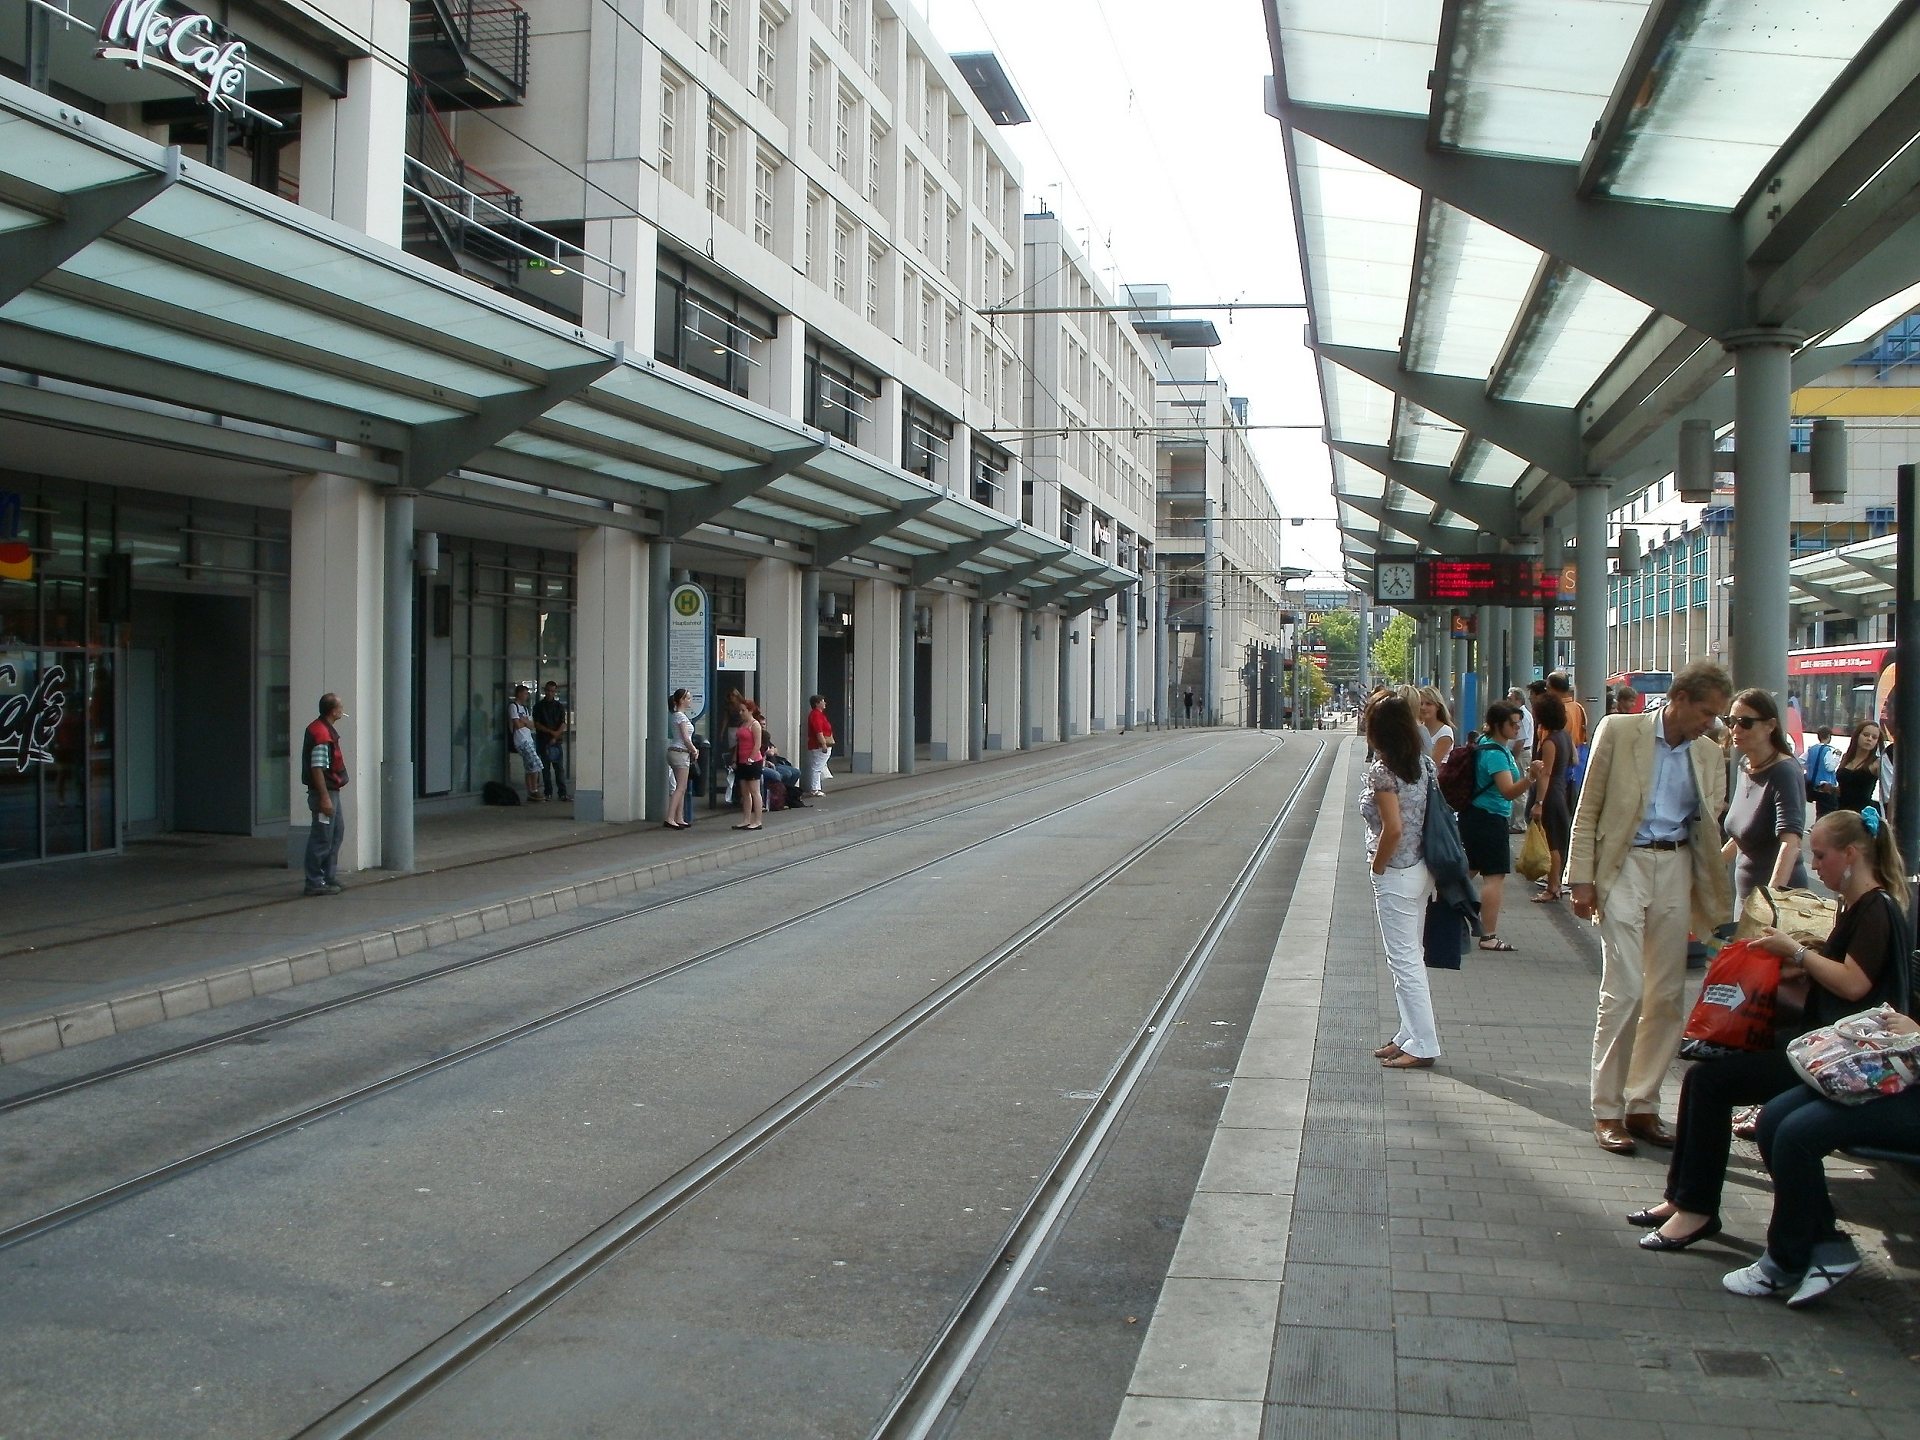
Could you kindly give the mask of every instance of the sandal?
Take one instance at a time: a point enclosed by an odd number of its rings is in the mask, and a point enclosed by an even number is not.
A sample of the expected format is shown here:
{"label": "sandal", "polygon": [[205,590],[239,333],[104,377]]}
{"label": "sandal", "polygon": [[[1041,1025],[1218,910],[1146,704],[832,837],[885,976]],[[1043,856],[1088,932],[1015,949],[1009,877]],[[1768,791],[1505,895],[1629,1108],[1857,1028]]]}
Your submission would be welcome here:
{"label": "sandal", "polygon": [[1496,934],[1489,934],[1481,938],[1478,943],[1478,948],[1483,951],[1510,953],[1514,952],[1516,948],[1503,940]]}
{"label": "sandal", "polygon": [[1404,1053],[1396,1042],[1389,1041],[1384,1045],[1376,1049],[1372,1052],[1375,1058],[1384,1060],[1394,1058]]}
{"label": "sandal", "polygon": [[1437,1057],[1418,1057],[1404,1051],[1397,1056],[1381,1061],[1383,1068],[1407,1069],[1412,1068],[1430,1068],[1434,1066]]}
{"label": "sandal", "polygon": [[1550,904],[1559,902],[1564,897],[1564,892],[1545,892],[1531,897],[1531,903],[1540,904]]}

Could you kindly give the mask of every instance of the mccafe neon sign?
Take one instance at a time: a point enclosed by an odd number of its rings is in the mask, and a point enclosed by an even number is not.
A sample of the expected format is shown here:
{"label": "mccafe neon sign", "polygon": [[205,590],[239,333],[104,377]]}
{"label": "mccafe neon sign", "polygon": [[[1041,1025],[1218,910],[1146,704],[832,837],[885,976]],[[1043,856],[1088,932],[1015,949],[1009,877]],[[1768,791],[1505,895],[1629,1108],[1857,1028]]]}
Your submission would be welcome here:
{"label": "mccafe neon sign", "polygon": [[282,122],[248,105],[245,98],[249,70],[276,85],[283,82],[249,61],[246,42],[233,38],[206,15],[193,12],[174,14],[163,9],[163,0],[116,0],[99,32],[98,58],[123,60],[135,69],[154,70],[173,76],[203,94],[212,108],[243,113],[277,129]]}

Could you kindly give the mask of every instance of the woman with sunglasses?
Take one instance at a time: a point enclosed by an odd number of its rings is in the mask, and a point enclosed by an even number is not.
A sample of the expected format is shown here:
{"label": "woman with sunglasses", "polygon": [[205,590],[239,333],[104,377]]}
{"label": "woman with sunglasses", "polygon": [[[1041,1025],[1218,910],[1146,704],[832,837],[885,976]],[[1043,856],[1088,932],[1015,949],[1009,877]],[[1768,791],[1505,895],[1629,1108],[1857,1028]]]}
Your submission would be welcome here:
{"label": "woman with sunglasses", "polygon": [[1756,886],[1807,888],[1810,880],[1802,851],[1806,824],[1805,775],[1782,728],[1779,710],[1770,692],[1753,687],[1735,694],[1726,721],[1732,731],[1739,772],[1724,826],[1729,837],[1722,855],[1736,862],[1734,919],[1741,915],[1747,897]]}

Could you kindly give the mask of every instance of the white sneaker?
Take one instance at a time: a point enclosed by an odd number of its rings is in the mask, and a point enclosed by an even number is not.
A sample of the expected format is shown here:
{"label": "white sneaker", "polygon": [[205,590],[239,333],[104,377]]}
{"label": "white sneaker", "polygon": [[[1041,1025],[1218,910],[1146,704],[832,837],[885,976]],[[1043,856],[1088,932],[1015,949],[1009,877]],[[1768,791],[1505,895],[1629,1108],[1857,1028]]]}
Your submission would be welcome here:
{"label": "white sneaker", "polygon": [[1862,1262],[1855,1261],[1832,1264],[1813,1263],[1798,1287],[1786,1302],[1790,1308],[1803,1308],[1824,1296],[1858,1271]]}
{"label": "white sneaker", "polygon": [[1768,1256],[1764,1255],[1752,1265],[1725,1275],[1722,1282],[1725,1289],[1734,1294],[1757,1298],[1766,1298],[1786,1295],[1795,1290],[1800,1280],[1800,1276],[1790,1276],[1781,1271]]}

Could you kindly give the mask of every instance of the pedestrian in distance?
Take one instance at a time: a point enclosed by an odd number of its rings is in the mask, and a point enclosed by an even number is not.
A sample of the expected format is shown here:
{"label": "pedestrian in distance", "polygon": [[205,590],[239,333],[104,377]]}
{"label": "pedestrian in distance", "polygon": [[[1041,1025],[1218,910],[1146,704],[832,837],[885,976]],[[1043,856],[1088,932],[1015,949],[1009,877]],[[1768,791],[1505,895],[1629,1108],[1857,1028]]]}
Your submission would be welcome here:
{"label": "pedestrian in distance", "polygon": [[1394,695],[1377,701],[1368,712],[1367,742],[1373,757],[1366,769],[1358,806],[1367,830],[1367,849],[1378,922],[1401,1023],[1393,1038],[1373,1052],[1386,1068],[1430,1068],[1441,1052],[1424,960],[1424,926],[1427,900],[1434,884],[1425,861],[1424,828],[1433,766],[1425,757],[1420,727],[1410,706]]}
{"label": "pedestrian in distance", "polygon": [[1729,911],[1730,890],[1718,823],[1727,792],[1723,756],[1707,732],[1729,703],[1734,689],[1725,669],[1712,661],[1695,661],[1675,674],[1665,707],[1651,713],[1605,716],[1595,736],[1572,827],[1566,870],[1576,916],[1600,925],[1602,968],[1591,1063],[1590,1096],[1596,1144],[1615,1154],[1632,1154],[1639,1139],[1666,1148],[1673,1134],[1659,1116],[1660,1087],[1677,1050],[1685,1018],[1683,1004],[1689,932],[1708,935]]}
{"label": "pedestrian in distance", "polygon": [[1807,781],[1807,795],[1817,818],[1833,813],[1839,808],[1838,779],[1841,752],[1832,742],[1832,729],[1823,725],[1817,728],[1815,742],[1807,748],[1804,763]]}
{"label": "pedestrian in distance", "polygon": [[1484,733],[1473,740],[1475,765],[1473,798],[1459,814],[1461,836],[1471,869],[1481,877],[1480,899],[1483,931],[1477,947],[1485,951],[1511,952],[1515,948],[1497,934],[1505,881],[1512,868],[1510,820],[1513,800],[1526,796],[1544,773],[1539,761],[1533,761],[1523,770],[1509,747],[1519,736],[1521,708],[1501,700],[1487,708]]}
{"label": "pedestrian in distance", "polygon": [[737,702],[733,717],[734,737],[735,780],[740,799],[743,822],[731,827],[737,830],[758,830],[762,828],[762,819],[763,731],[750,702],[743,698]]}
{"label": "pedestrian in distance", "polygon": [[1569,846],[1572,818],[1567,779],[1572,750],[1566,727],[1568,715],[1560,698],[1542,685],[1533,704],[1535,724],[1535,759],[1542,763],[1529,810],[1529,819],[1541,822],[1549,847],[1549,867],[1542,893],[1534,898],[1537,903],[1558,903],[1563,895],[1563,867]]}
{"label": "pedestrian in distance", "polygon": [[532,706],[536,753],[542,764],[542,792],[545,799],[569,800],[566,776],[566,739],[569,728],[567,707],[558,697],[558,681],[547,680],[542,687],[542,698]]}
{"label": "pedestrian in distance", "polygon": [[690,691],[683,687],[674,691],[670,697],[669,731],[667,751],[670,779],[664,827],[677,830],[691,828],[689,776],[698,748],[691,721],[686,712],[691,700]]}
{"label": "pedestrian in distance", "polygon": [[1838,808],[1859,811],[1874,801],[1880,787],[1882,731],[1879,725],[1871,720],[1864,720],[1855,729],[1836,773]]}
{"label": "pedestrian in distance", "polygon": [[808,799],[824,797],[823,781],[834,745],[834,732],[826,713],[826,698],[816,693],[810,699],[804,727],[806,748],[803,792]]}
{"label": "pedestrian in distance", "polygon": [[1195,700],[1195,696],[1191,686],[1184,688],[1183,699],[1183,704],[1185,723],[1191,725]]}
{"label": "pedestrian in distance", "polygon": [[303,736],[302,753],[310,821],[304,861],[304,894],[308,896],[337,895],[344,889],[338,880],[337,866],[346,826],[342,794],[350,778],[337,726],[347,718],[342,702],[333,691],[319,697],[317,718],[307,726]]}
{"label": "pedestrian in distance", "polygon": [[[1700,1061],[1689,1067],[1681,1088],[1673,1150],[1663,1200],[1627,1216],[1630,1223],[1652,1229],[1639,1243],[1642,1249],[1661,1252],[1681,1250],[1721,1232],[1720,1206],[1737,1106],[1764,1103],[1802,1084],[1784,1049],[1791,1039],[1883,1003],[1907,1002],[1900,975],[1908,953],[1904,872],[1890,825],[1871,807],[1862,815],[1844,810],[1816,823],[1809,841],[1820,880],[1836,892],[1841,903],[1831,935],[1822,943],[1807,946],[1769,926],[1755,942],[1781,958],[1782,981],[1805,979],[1808,999],[1795,1021],[1777,1024],[1773,1048]],[[1798,1256],[1772,1267],[1781,1282],[1808,1269]]]}
{"label": "pedestrian in distance", "polygon": [[544,769],[536,748],[534,722],[527,703],[530,693],[529,687],[523,683],[515,686],[509,703],[507,720],[509,741],[523,762],[527,802],[532,804],[541,800],[540,777]]}

